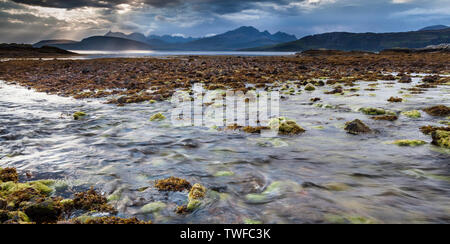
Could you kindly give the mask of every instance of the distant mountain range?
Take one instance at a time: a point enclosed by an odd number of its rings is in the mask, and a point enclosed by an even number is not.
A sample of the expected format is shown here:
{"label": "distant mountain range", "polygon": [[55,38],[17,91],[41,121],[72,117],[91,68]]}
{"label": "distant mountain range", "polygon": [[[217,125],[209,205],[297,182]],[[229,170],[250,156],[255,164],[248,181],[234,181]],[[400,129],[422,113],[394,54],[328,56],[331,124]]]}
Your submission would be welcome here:
{"label": "distant mountain range", "polygon": [[443,25],[432,25],[434,26],[430,26],[420,29],[419,31],[437,30],[441,30],[445,29],[450,28],[449,26]]}
{"label": "distant mountain range", "polygon": [[84,39],[79,42],[68,40],[47,40],[39,42],[33,45],[35,47],[48,45],[69,50],[173,50],[206,51],[229,51],[248,48],[271,45],[297,40],[296,36],[280,32],[271,35],[268,31],[261,32],[253,27],[240,27],[240,28],[221,34],[209,37],[199,38],[163,35],[165,36],[152,35],[146,36],[140,33],[132,33],[128,35],[120,32],[109,32],[102,36],[95,36]]}
{"label": "distant mountain range", "polygon": [[272,34],[267,31],[262,32],[252,26],[245,26],[224,33],[209,37],[199,38],[166,35],[162,36],[154,35],[146,36],[140,33],[125,34],[120,32],[109,32],[102,36],[89,37],[78,42],[70,40],[47,40],[36,43],[33,47],[51,46],[69,50],[108,50],[112,51],[129,50],[166,50],[189,51],[287,51],[294,52],[315,49],[328,49],[349,51],[353,50],[364,51],[378,51],[395,48],[422,48],[431,45],[437,45],[443,43],[450,43],[450,27],[443,25],[434,25],[416,31],[385,33],[360,33],[338,32],[327,33],[307,36],[297,40],[296,36],[280,32]]}
{"label": "distant mountain range", "polygon": [[[54,43],[53,41],[39,42],[40,44],[47,43],[46,45],[63,49],[68,50],[99,50],[103,51],[118,50],[154,50],[158,46],[152,46],[149,44],[133,40],[115,37],[94,36],[81,40],[83,41],[78,42],[58,43]],[[35,48],[37,44],[33,45]]]}
{"label": "distant mountain range", "polygon": [[435,26],[431,27],[427,27],[421,30],[408,32],[384,33],[359,33],[337,32],[313,35],[307,36],[295,41],[269,46],[255,48],[243,49],[246,51],[292,51],[294,52],[315,49],[328,49],[348,51],[380,51],[385,49],[400,48],[422,48],[431,45],[437,45],[443,43],[450,43],[450,28],[443,26],[438,27]]}

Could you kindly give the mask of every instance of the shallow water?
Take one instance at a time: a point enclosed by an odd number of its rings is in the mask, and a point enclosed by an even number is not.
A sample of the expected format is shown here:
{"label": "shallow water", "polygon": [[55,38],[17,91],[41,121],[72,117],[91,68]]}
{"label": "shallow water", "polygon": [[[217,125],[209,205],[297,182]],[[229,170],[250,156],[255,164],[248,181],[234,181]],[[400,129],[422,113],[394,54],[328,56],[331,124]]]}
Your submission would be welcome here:
{"label": "shallow water", "polygon": [[[110,58],[136,58],[155,57],[162,58],[169,57],[198,55],[205,56],[277,56],[294,55],[296,52],[257,52],[229,51],[141,51],[137,50],[121,51],[99,51],[91,50],[93,51],[77,50],[70,50],[70,51],[83,55],[81,56],[71,56],[55,58],[23,58],[30,60],[51,60],[55,59],[60,60],[83,60],[87,59]],[[2,58],[0,62],[4,62],[6,61],[13,60],[16,58]]]}
{"label": "shallow water", "polygon": [[[397,92],[412,85],[379,81],[378,91],[364,91],[371,82],[360,82],[360,96],[325,95],[324,91],[332,90],[328,86],[282,99],[280,105],[281,114],[297,121],[307,132],[301,136],[269,138],[239,132],[221,131],[200,127],[173,127],[169,121],[151,123],[148,118],[159,111],[169,117],[173,108],[169,102],[136,104],[123,107],[103,104],[103,100],[77,100],[39,93],[20,87],[0,83],[0,167],[15,167],[22,172],[32,172],[36,179],[58,178],[58,193],[68,194],[94,186],[109,196],[114,196],[113,204],[119,209],[122,216],[136,216],[142,219],[151,219],[157,223],[242,223],[249,219],[269,223],[369,222],[374,223],[450,223],[450,190],[449,151],[428,144],[420,147],[400,147],[386,143],[400,139],[418,139],[431,142],[430,137],[419,132],[419,126],[436,125],[444,118],[433,118],[422,112],[422,118],[413,119],[402,116],[395,122],[373,120],[357,111],[362,107],[380,107],[395,111],[418,109],[439,104],[450,105],[450,88],[446,86],[430,89],[423,94],[407,96],[405,102],[392,104],[386,101],[389,97],[406,95]],[[187,203],[186,193],[160,193],[153,186],[153,181],[171,176],[184,178],[193,183],[200,183],[211,189],[205,205],[192,214],[180,216],[174,213],[175,206]],[[379,133],[359,136],[349,135],[343,130],[345,122],[359,118]],[[160,211],[142,214],[142,206],[152,202],[165,202]],[[334,108],[320,108],[308,102],[314,97],[319,97]],[[89,115],[85,120],[73,121],[71,113],[84,110]],[[253,199],[247,194],[260,193],[272,184],[264,199]],[[234,175],[218,177],[213,175],[221,171],[233,171]],[[413,78],[416,84],[421,78]]]}

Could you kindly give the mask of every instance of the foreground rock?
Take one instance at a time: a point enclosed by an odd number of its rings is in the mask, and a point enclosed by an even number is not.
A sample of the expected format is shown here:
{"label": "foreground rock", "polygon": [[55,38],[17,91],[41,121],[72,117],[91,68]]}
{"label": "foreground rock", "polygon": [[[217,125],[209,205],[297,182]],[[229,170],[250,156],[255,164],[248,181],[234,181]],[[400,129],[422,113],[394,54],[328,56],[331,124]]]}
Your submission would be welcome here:
{"label": "foreground rock", "polygon": [[448,107],[444,105],[437,105],[439,106],[435,106],[424,109],[424,111],[428,114],[432,116],[446,116],[450,115],[450,107]]}
{"label": "foreground rock", "polygon": [[433,138],[432,144],[445,148],[450,148],[450,131],[437,130],[437,131],[432,132],[432,140]]}
{"label": "foreground rock", "polygon": [[[52,195],[54,191],[53,186],[55,182],[51,180],[47,180],[33,181],[21,183],[18,178],[16,170],[11,168],[4,169],[0,168],[0,224],[28,224],[32,223],[41,224],[52,224],[56,223],[73,224],[84,224],[88,223],[105,224],[134,224],[151,223],[149,222],[142,222],[135,219],[126,219],[118,218],[112,215],[117,214],[117,210],[109,204],[106,198],[92,189],[75,194],[74,198],[66,199]],[[109,216],[101,218],[90,216],[94,212],[101,213]],[[75,212],[81,216],[74,219],[69,219]]]}
{"label": "foreground rock", "polygon": [[279,134],[284,135],[297,135],[306,132],[306,130],[299,126],[295,121],[282,117],[278,118],[276,118],[269,121],[269,128],[275,131],[278,131]]}
{"label": "foreground rock", "polygon": [[351,122],[347,122],[346,125],[345,129],[348,133],[356,135],[367,133],[371,133],[372,131],[370,128],[361,121],[358,119],[355,120]]}

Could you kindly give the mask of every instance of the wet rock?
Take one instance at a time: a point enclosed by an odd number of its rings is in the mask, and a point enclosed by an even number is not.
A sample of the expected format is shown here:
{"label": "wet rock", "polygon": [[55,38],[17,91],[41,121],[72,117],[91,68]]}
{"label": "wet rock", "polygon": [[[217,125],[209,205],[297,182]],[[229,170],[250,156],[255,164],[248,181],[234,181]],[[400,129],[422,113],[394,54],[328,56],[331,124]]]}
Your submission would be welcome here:
{"label": "wet rock", "polygon": [[349,187],[348,185],[344,183],[339,183],[335,182],[333,183],[328,183],[324,185],[328,190],[333,191],[345,191],[349,189],[350,189],[350,185]]}
{"label": "wet rock", "polygon": [[403,77],[402,75],[399,81],[399,83],[411,83],[412,81],[411,77],[407,75],[403,75]]}
{"label": "wet rock", "polygon": [[305,90],[308,91],[312,91],[316,90],[316,87],[314,85],[310,84],[308,84],[307,86],[306,84]]}
{"label": "wet rock", "polygon": [[234,172],[230,171],[219,171],[215,173],[214,176],[217,177],[225,177],[234,176],[235,174]]}
{"label": "wet rock", "polygon": [[275,181],[266,188],[262,193],[256,194],[247,194],[246,196],[246,200],[251,203],[257,204],[266,203],[271,201],[276,198],[281,197],[288,192],[296,192],[301,190],[301,186],[296,183],[297,182],[287,181]]}
{"label": "wet rock", "polygon": [[439,76],[427,76],[423,78],[422,81],[426,83],[433,83],[437,82],[440,78]]}
{"label": "wet rock", "polygon": [[428,108],[424,109],[424,111],[428,114],[432,116],[446,116],[450,115],[450,107],[448,107],[444,105],[437,105],[439,106],[435,106]]}
{"label": "wet rock", "polygon": [[269,121],[269,126],[272,130],[276,130],[279,134],[284,135],[297,135],[306,132],[306,130],[299,126],[295,121],[282,117],[278,118],[276,118]]}
{"label": "wet rock", "polygon": [[3,182],[7,182],[11,181],[13,182],[17,182],[19,179],[16,169],[12,168],[6,168],[4,169],[0,168],[0,183]]}
{"label": "wet rock", "polygon": [[370,107],[366,108],[361,108],[360,111],[365,114],[368,115],[385,115],[387,113],[386,110],[378,108],[373,108]]}
{"label": "wet rock", "polygon": [[343,94],[344,92],[344,91],[342,86],[339,86],[335,87],[332,91],[326,92],[324,93],[327,94]]}
{"label": "wet rock", "polygon": [[421,117],[421,113],[417,110],[413,110],[411,111],[407,111],[400,113],[403,115],[410,118],[419,118]]}
{"label": "wet rock", "polygon": [[424,142],[426,141],[418,140],[409,140],[406,139],[402,140],[398,140],[393,142],[393,144],[404,147],[411,147],[420,146],[428,143]]}
{"label": "wet rock", "polygon": [[403,99],[401,98],[396,97],[392,97],[388,99],[388,102],[395,103],[399,103],[403,101]]}
{"label": "wet rock", "polygon": [[84,112],[78,111],[80,112],[75,112],[73,115],[74,120],[79,120],[88,115]]}
{"label": "wet rock", "polygon": [[189,211],[193,211],[201,206],[202,202],[202,199],[205,198],[207,189],[203,186],[200,184],[195,184],[192,188],[189,193],[189,201],[187,206],[187,210]]}
{"label": "wet rock", "polygon": [[429,135],[438,130],[445,131],[450,131],[450,126],[448,127],[444,127],[428,126],[424,126],[420,128],[421,132],[426,135]]}
{"label": "wet rock", "polygon": [[146,214],[158,212],[166,208],[166,204],[162,202],[155,202],[144,205],[140,210],[140,213]]}
{"label": "wet rock", "polygon": [[433,138],[432,144],[445,148],[450,148],[450,131],[437,130],[437,131],[432,132],[432,140]]}
{"label": "wet rock", "polygon": [[259,225],[263,224],[263,222],[258,220],[249,219],[245,219],[244,222],[244,224],[251,225]]}
{"label": "wet rock", "polygon": [[155,115],[151,116],[150,121],[161,121],[166,119],[166,117],[161,113],[156,113],[158,114],[153,114]]}
{"label": "wet rock", "polygon": [[83,192],[75,194],[75,198],[73,200],[73,206],[72,206],[74,209],[78,209],[90,211],[95,211],[111,213],[116,214],[117,212],[112,206],[108,204],[108,202],[107,198],[103,196],[98,193],[92,188],[91,189],[85,192]]}
{"label": "wet rock", "polygon": [[270,130],[270,128],[268,127],[262,126],[254,127],[249,126],[242,128],[243,131],[247,133],[254,134],[259,134],[264,130]]}
{"label": "wet rock", "polygon": [[351,122],[347,122],[346,125],[345,129],[348,133],[356,135],[366,133],[371,133],[372,131],[370,128],[361,121],[358,119],[355,120]]}

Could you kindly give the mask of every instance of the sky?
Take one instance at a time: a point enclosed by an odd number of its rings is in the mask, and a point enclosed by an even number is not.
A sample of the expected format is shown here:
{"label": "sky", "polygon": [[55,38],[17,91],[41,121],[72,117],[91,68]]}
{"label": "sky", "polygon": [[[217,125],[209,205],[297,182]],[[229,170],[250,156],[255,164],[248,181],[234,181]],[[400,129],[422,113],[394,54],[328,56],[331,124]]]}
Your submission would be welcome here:
{"label": "sky", "polygon": [[267,30],[272,33],[280,31],[295,35],[299,38],[306,35],[337,31],[358,32],[392,32],[416,30],[426,26],[439,24],[450,25],[450,0],[236,0],[93,0],[0,0],[0,43],[33,43],[45,39],[61,39],[80,40],[91,35],[102,35],[110,30],[127,33],[138,32],[145,34],[164,34],[199,37],[219,34],[243,26],[253,26],[262,31]]}

